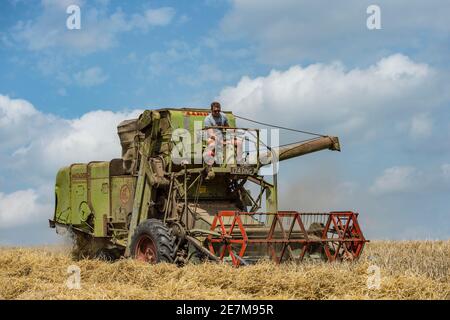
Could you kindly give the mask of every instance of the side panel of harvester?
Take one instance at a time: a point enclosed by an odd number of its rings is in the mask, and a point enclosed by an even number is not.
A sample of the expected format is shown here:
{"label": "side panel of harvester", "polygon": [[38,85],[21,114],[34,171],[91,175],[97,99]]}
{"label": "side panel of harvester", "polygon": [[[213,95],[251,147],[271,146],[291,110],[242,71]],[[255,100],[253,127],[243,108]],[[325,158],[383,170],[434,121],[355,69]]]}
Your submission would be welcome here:
{"label": "side panel of harvester", "polygon": [[78,230],[91,234],[96,237],[106,237],[112,235],[107,226],[109,226],[125,228],[128,216],[131,214],[133,202],[135,178],[128,175],[119,174],[112,176],[110,174],[110,162],[91,162],[87,164],[74,164],[69,167],[62,168],[57,175],[55,193],[55,203],[56,201],[54,220],[57,224],[69,226]]}
{"label": "side panel of harvester", "polygon": [[110,199],[109,176],[109,162],[95,162],[87,164],[88,174],[88,203],[94,215],[94,235],[97,237],[103,237],[107,236],[107,223],[110,216]]}

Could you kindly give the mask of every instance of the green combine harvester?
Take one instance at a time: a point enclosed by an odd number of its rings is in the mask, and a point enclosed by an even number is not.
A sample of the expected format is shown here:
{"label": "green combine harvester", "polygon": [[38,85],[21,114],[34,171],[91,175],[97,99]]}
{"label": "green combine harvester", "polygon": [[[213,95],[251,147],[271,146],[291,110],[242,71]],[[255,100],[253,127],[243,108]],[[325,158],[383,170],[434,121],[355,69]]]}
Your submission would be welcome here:
{"label": "green combine harvester", "polygon": [[[306,213],[279,210],[277,198],[277,175],[275,169],[269,181],[261,172],[270,165],[274,168],[281,161],[326,149],[340,151],[338,137],[323,136],[279,147],[269,148],[262,142],[260,129],[236,128],[236,117],[230,112],[226,112],[230,127],[210,127],[227,135],[240,136],[244,144],[253,146],[253,151],[244,152],[243,161],[237,159],[236,146],[223,140],[223,148],[216,150],[215,156],[227,161],[217,161],[212,165],[204,163],[203,155],[206,144],[202,124],[210,109],[183,108],[171,109],[145,110],[138,118],[124,121],[117,126],[122,148],[122,158],[109,161],[96,161],[72,164],[59,170],[56,177],[54,217],[48,222],[60,234],[69,233],[75,240],[74,254],[78,257],[98,257],[116,259],[122,256],[134,258],[151,263],[167,262],[182,265],[190,261],[224,261],[236,266],[250,264],[262,259],[270,259],[278,263],[284,261],[300,261],[304,259],[339,260],[352,260],[359,257],[366,241],[358,224],[358,214],[350,211],[322,213]],[[248,188],[251,183],[259,192],[253,196]]]}

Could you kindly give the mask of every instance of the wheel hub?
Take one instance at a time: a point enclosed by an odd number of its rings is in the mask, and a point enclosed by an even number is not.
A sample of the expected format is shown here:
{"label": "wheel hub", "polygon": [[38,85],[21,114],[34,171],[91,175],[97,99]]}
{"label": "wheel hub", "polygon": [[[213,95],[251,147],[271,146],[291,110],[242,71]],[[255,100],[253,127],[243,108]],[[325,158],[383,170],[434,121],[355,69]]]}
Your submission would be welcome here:
{"label": "wheel hub", "polygon": [[136,249],[135,256],[137,260],[142,261],[149,263],[156,263],[157,261],[157,254],[156,247],[153,241],[149,236],[145,235],[141,236],[136,247]]}

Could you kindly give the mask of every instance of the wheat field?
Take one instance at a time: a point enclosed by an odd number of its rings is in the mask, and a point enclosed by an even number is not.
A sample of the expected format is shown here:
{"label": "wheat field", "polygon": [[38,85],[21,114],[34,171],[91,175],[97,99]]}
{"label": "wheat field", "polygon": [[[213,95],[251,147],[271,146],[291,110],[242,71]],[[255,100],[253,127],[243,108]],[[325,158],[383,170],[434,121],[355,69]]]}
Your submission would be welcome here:
{"label": "wheat field", "polygon": [[[149,265],[129,259],[123,259],[113,262],[94,260],[72,261],[69,249],[58,247],[20,248],[0,247],[0,299],[445,299],[450,300],[450,240],[448,241],[377,241],[368,243],[360,260],[356,262],[336,263],[308,262],[296,265],[292,264],[275,265],[267,262],[245,267],[235,268],[228,265],[209,263],[179,267],[167,264]],[[71,264],[80,267],[81,289],[69,289],[66,282],[69,277],[67,270]],[[379,286],[374,286],[373,277],[374,268],[380,271],[380,279]]]}

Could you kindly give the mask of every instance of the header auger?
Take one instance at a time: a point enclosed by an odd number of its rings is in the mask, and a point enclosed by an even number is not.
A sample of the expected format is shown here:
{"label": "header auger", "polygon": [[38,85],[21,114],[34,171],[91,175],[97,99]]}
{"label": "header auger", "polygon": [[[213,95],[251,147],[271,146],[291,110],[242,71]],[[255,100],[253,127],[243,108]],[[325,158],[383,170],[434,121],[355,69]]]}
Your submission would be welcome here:
{"label": "header auger", "polygon": [[[54,218],[50,222],[50,226],[71,231],[77,242],[78,255],[90,257],[99,255],[114,258],[125,255],[151,263],[165,262],[183,264],[189,261],[208,260],[229,262],[236,266],[250,264],[261,259],[270,259],[277,262],[313,259],[332,261],[358,259],[366,242],[357,220],[359,214],[351,212],[305,213],[278,210],[277,189],[277,162],[325,149],[341,151],[338,137],[323,136],[283,146],[270,148],[265,145],[259,129],[237,128],[235,116],[230,112],[225,112],[230,126],[202,128],[209,109],[169,109],[146,110],[137,119],[127,120],[118,125],[118,132],[122,147],[122,158],[109,161],[97,161],[84,164],[73,164],[59,170],[56,178]],[[205,143],[205,129],[212,129],[224,134],[213,151],[215,162],[211,164],[204,161]],[[236,155],[236,145],[226,142],[240,138],[244,146],[243,154]],[[251,183],[260,190],[255,197],[246,187]],[[266,179],[264,172],[273,179]]]}

